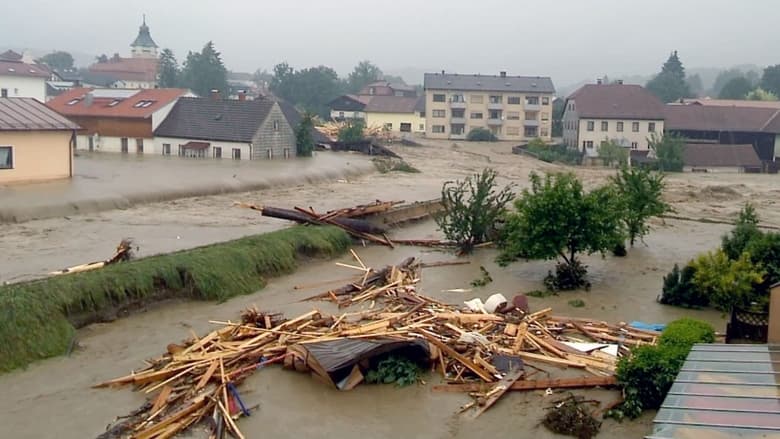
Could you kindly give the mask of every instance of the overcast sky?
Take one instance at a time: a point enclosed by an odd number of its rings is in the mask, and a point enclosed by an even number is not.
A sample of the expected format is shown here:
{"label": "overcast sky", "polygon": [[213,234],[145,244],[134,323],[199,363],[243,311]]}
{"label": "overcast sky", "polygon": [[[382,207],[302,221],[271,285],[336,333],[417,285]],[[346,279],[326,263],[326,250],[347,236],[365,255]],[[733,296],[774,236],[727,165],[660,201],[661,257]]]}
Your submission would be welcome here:
{"label": "overcast sky", "polygon": [[369,59],[386,71],[443,70],[464,73],[494,73],[506,69],[510,74],[549,75],[558,86],[601,75],[646,74],[656,72],[671,50],[677,49],[686,67],[724,67],[748,63],[763,65],[780,63],[780,1],[776,0],[547,0],[403,0],[385,1],[363,0],[131,0],[72,0],[65,2],[25,0],[0,13],[0,44],[8,47],[70,50],[94,54],[118,52],[129,57],[129,44],[135,37],[144,12],[157,45],[171,48],[181,61],[189,49],[199,49],[207,40],[213,40],[229,69],[237,71],[271,70],[276,63],[286,61],[296,68],[322,64],[335,68],[341,75],[349,71],[360,59]]}

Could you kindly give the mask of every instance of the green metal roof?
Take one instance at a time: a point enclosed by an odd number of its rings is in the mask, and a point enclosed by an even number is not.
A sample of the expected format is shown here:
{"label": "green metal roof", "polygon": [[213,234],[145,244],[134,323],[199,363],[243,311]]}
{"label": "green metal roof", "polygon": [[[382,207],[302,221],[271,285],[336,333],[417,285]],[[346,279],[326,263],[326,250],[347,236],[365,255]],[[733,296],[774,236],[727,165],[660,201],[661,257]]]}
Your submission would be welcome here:
{"label": "green metal roof", "polygon": [[150,35],[150,31],[148,27],[145,22],[145,16],[143,22],[139,29],[138,35],[131,45],[132,48],[137,46],[144,47],[152,47],[156,48],[158,47]]}

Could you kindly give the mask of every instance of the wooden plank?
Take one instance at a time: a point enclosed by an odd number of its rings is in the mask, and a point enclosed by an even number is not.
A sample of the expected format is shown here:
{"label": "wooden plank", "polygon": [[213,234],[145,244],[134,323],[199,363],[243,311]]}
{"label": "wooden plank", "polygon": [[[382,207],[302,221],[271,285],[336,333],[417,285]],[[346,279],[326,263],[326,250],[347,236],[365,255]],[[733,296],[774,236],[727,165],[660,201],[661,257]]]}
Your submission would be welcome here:
{"label": "wooden plank", "polygon": [[149,413],[155,413],[163,407],[167,402],[168,397],[169,397],[174,389],[170,386],[166,385],[162,390],[155,400],[155,401]]}
{"label": "wooden plank", "polygon": [[523,376],[523,369],[513,369],[504,376],[493,388],[489,393],[492,395],[485,401],[485,404],[476,411],[473,416],[473,419],[475,419],[487,410],[499,400],[512,386],[516,382]]}
{"label": "wooden plank", "polygon": [[546,342],[546,340],[541,337],[538,337],[531,332],[527,332],[527,337],[532,340],[546,350],[550,352],[556,356],[560,358],[566,358],[566,355],[562,351],[558,349],[554,346]]}
{"label": "wooden plank", "polygon": [[559,366],[568,367],[584,368],[586,365],[582,363],[563,359],[525,352],[520,351],[515,354],[525,359],[538,361],[547,363]]}
{"label": "wooden plank", "polygon": [[[543,390],[549,388],[555,389],[568,388],[609,387],[618,385],[616,376],[608,377],[587,377],[560,379],[520,380],[513,383],[510,390]],[[476,392],[483,391],[487,386],[482,383],[468,383],[464,384],[453,384],[437,385],[433,386],[432,390],[438,392]]]}
{"label": "wooden plank", "polygon": [[507,324],[504,329],[504,334],[513,338],[517,333],[519,325],[511,323],[507,323]]}
{"label": "wooden plank", "polygon": [[216,360],[212,360],[210,365],[206,372],[201,378],[197,384],[194,390],[197,391],[203,388],[214,374],[220,363]]}
{"label": "wooden plank", "polygon": [[463,324],[474,323],[488,321],[503,322],[505,319],[501,316],[493,314],[467,313],[443,312],[435,314],[437,318],[448,320],[457,320]]}
{"label": "wooden plank", "polygon": [[163,431],[170,425],[176,422],[201,408],[201,407],[205,405],[207,400],[205,395],[201,395],[194,400],[191,404],[174,413],[162,420],[158,423],[140,432],[136,433],[133,437],[135,439],[149,439],[154,437]]}
{"label": "wooden plank", "polygon": [[486,382],[493,382],[494,378],[486,371],[467,358],[457,352],[438,339],[432,334],[427,331],[423,330],[420,332],[432,343],[445,353],[465,366]]}
{"label": "wooden plank", "polygon": [[521,322],[518,327],[512,349],[512,352],[515,353],[521,351],[523,342],[527,334],[528,328],[528,322]]}

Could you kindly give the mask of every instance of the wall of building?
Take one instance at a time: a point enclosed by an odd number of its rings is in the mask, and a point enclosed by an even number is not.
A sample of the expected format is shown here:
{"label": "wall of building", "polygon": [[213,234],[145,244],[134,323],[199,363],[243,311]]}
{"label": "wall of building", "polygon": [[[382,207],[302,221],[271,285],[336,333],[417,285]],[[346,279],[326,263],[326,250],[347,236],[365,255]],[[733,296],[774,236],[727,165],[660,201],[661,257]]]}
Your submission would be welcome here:
{"label": "wall of building", "polygon": [[[122,137],[114,136],[104,136],[92,134],[86,134],[80,132],[76,139],[76,150],[89,151],[90,138],[92,138],[93,151],[101,152],[122,153]],[[151,137],[127,137],[127,154],[154,154],[158,152],[155,149],[154,139]],[[143,150],[139,151],[137,139],[142,139],[143,143]]]}
{"label": "wall of building", "polygon": [[369,126],[385,126],[390,123],[390,132],[398,135],[407,133],[401,133],[400,128],[402,123],[411,123],[411,133],[425,133],[425,126],[426,122],[425,118],[421,117],[419,112],[409,113],[388,113],[368,112],[366,115],[366,124]]}
{"label": "wall of building", "polygon": [[697,166],[696,167],[688,166],[683,166],[683,172],[695,172],[718,173],[743,173],[744,169],[741,167],[729,167],[725,166],[721,167]]}
{"label": "wall of building", "polygon": [[0,183],[39,181],[71,177],[73,170],[73,158],[70,143],[72,131],[20,131],[16,132],[4,131],[0,137],[0,146],[13,146],[13,169],[0,169]]}
{"label": "wall of building", "polygon": [[291,158],[296,156],[296,141],[294,131],[288,122],[277,103],[274,103],[266,119],[262,124],[253,138],[252,147],[252,159],[260,160],[267,159],[276,159]]}
{"label": "wall of building", "polygon": [[335,120],[344,119],[365,119],[366,115],[363,111],[347,111],[331,110],[330,117]]}
{"label": "wall of building", "polygon": [[153,141],[153,149],[155,154],[162,155],[164,150],[163,145],[170,144],[170,156],[177,157],[179,153],[179,146],[187,143],[191,141],[196,141],[210,143],[204,154],[204,158],[214,158],[215,147],[222,148],[222,160],[232,160],[232,149],[239,149],[241,152],[241,160],[251,160],[251,149],[250,144],[237,142],[215,141],[204,139],[189,139],[162,137],[155,137]]}
{"label": "wall of building", "polygon": [[[431,138],[448,139],[463,139],[473,128],[484,128],[491,129],[500,140],[527,141],[536,137],[551,142],[553,97],[552,93],[511,93],[495,91],[478,91],[438,90],[430,89],[425,91],[426,105],[426,136]],[[465,101],[464,115],[465,121],[465,129],[462,135],[453,134],[451,130],[453,109],[451,103],[454,95],[462,95]],[[490,96],[501,96],[501,104],[496,109],[501,111],[500,124],[491,125],[488,121],[490,113]],[[539,105],[530,107],[525,103],[528,96],[539,96]],[[536,126],[536,136],[525,136],[525,126]],[[445,102],[434,102],[433,97],[438,94],[445,94]],[[516,97],[520,99],[520,104],[509,104],[509,97]],[[444,110],[444,117],[433,117],[435,110]],[[444,132],[433,132],[436,126],[444,126]],[[476,118],[474,113],[481,113],[482,118]],[[543,106],[544,97],[547,103]],[[510,119],[511,115],[518,119]]]}
{"label": "wall of building", "polygon": [[579,142],[579,117],[575,100],[567,100],[562,120],[563,130],[563,138],[564,144],[571,148],[575,148],[582,150],[581,142]]}
{"label": "wall of building", "polygon": [[8,97],[27,97],[34,98],[43,103],[46,103],[46,78],[0,75],[0,89],[6,89]]}
{"label": "wall of building", "polygon": [[[655,123],[655,127],[654,132],[658,135],[663,135],[664,123],[662,119],[652,121],[642,120],[587,119],[583,118],[578,121],[577,128],[578,136],[576,144],[578,149],[582,151],[585,142],[592,142],[592,148],[585,148],[586,155],[593,157],[598,156],[598,148],[601,143],[606,140],[614,140],[619,144],[629,148],[640,150],[649,150],[649,139],[653,133],[649,131],[649,123]],[[633,123],[638,121],[639,125],[639,132],[633,132]],[[608,126],[608,130],[602,131],[601,122],[607,122]],[[588,131],[588,121],[592,121],[594,127],[593,131]],[[623,132],[617,130],[618,122],[623,122]],[[633,143],[636,143],[636,148],[633,147]]]}

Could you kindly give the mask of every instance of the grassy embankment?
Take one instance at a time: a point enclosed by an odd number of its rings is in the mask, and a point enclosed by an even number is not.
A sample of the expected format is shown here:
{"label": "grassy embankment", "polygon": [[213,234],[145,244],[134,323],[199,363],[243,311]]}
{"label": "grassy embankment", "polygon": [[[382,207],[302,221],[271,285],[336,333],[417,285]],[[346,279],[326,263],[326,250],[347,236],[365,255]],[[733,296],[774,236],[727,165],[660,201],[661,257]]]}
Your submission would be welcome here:
{"label": "grassy embankment", "polygon": [[300,259],[311,257],[331,257],[346,251],[350,244],[350,237],[339,228],[298,226],[279,231],[173,253],[149,257],[106,267],[95,271],[65,275],[0,287],[0,372],[5,372],[40,359],[63,354],[67,351],[75,333],[73,317],[87,313],[98,313],[102,310],[138,301],[177,297],[186,297],[198,300],[222,301],[234,296],[254,292],[264,287],[268,278],[292,272]]}

